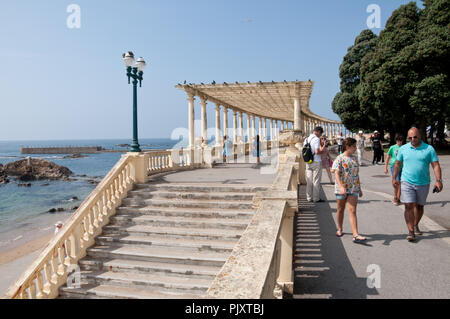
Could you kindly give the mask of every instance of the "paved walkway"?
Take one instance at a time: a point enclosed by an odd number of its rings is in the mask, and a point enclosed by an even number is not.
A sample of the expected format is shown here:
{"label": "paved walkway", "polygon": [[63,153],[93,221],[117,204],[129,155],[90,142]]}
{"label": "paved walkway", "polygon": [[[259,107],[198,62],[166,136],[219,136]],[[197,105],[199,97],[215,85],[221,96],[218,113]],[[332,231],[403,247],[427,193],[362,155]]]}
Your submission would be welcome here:
{"label": "paved walkway", "polygon": [[[314,205],[305,201],[305,188],[301,186],[301,212],[296,219],[295,277],[294,298],[450,298],[450,241],[448,205],[450,198],[450,187],[444,178],[444,191],[439,194],[430,194],[425,209],[425,215],[420,224],[424,235],[417,237],[415,244],[406,241],[407,230],[403,215],[404,206],[394,206],[391,201],[393,197],[392,193],[391,178],[384,176],[384,166],[371,166],[368,161],[360,170],[364,195],[358,202],[357,216],[360,233],[369,238],[365,244],[354,244],[352,238],[347,212],[344,218],[344,236],[340,238],[336,237],[336,199],[334,193],[334,185],[322,184],[324,195],[328,201]],[[370,288],[367,283],[368,276],[373,277],[375,268],[380,275],[376,287]],[[444,174],[450,169],[450,156],[440,158]],[[322,181],[328,181],[327,177],[323,175]]]}

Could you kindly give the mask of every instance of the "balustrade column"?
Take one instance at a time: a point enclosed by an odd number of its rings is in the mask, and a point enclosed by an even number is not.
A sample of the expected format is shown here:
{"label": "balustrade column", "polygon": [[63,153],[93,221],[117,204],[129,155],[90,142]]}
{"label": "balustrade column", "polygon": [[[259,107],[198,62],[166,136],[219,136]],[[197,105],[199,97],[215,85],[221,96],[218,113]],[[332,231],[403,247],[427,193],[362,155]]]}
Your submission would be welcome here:
{"label": "balustrade column", "polygon": [[207,134],[207,115],[206,113],[207,99],[203,97],[201,97],[201,119],[202,139],[202,147],[205,147],[207,144],[208,139]]}
{"label": "balustrade column", "polygon": [[194,103],[195,99],[193,94],[188,93],[188,119],[189,139],[189,148],[192,149],[194,148],[195,136],[195,122]]}
{"label": "balustrade column", "polygon": [[216,104],[216,146],[221,146],[221,135],[220,118],[220,104]]}

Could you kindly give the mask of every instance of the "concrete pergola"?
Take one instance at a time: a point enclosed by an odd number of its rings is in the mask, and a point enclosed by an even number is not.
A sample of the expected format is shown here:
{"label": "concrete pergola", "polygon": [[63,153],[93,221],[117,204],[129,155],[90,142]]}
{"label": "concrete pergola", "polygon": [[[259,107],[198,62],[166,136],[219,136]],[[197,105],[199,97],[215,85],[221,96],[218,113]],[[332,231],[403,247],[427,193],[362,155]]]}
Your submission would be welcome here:
{"label": "concrete pergola", "polygon": [[[228,119],[229,110],[233,115],[233,140],[234,144],[244,143],[246,135],[248,141],[252,141],[256,134],[255,119],[259,116],[259,136],[265,142],[268,138],[266,123],[268,119],[270,126],[270,140],[277,140],[279,129],[291,129],[300,130],[305,134],[310,134],[315,126],[322,126],[326,135],[330,137],[334,137],[343,133],[343,126],[340,122],[328,119],[315,114],[310,110],[309,103],[314,81],[291,81],[277,82],[237,83],[228,83],[218,84],[214,82],[210,84],[179,84],[174,87],[185,91],[188,95],[189,139],[189,147],[193,148],[195,144],[195,137],[194,122],[195,118],[194,105],[196,96],[200,98],[203,147],[208,142],[207,129],[207,101],[215,103],[216,119],[216,145],[221,144],[223,134],[229,136]],[[247,120],[247,131],[245,132],[243,126],[245,113]],[[221,128],[221,106],[223,113],[223,132]]]}

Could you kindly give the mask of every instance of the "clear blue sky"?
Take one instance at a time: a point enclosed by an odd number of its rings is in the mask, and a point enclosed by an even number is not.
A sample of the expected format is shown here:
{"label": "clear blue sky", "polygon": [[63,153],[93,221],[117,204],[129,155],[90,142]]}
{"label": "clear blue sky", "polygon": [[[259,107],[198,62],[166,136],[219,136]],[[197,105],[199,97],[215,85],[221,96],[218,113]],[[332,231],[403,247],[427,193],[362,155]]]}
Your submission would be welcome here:
{"label": "clear blue sky", "polygon": [[[331,110],[331,103],[339,87],[338,70],[347,49],[362,30],[367,28],[367,5],[374,3],[381,7],[381,29],[372,29],[378,35],[394,9],[410,1],[374,0],[311,1],[224,0],[161,1],[51,0],[0,0],[0,140],[132,138],[132,88],[127,82],[121,54],[129,49],[148,61],[143,87],[138,91],[139,124],[139,138],[170,137],[172,130],[178,127],[187,127],[187,102],[185,93],[173,87],[185,80],[192,83],[209,82],[308,80],[316,81],[309,106],[315,113],[333,119],[339,119]],[[72,2],[81,6],[81,29],[69,29],[65,23],[69,14],[65,10]],[[214,123],[213,107],[210,103],[208,111],[209,127]],[[200,118],[199,105],[196,101],[196,119]]]}

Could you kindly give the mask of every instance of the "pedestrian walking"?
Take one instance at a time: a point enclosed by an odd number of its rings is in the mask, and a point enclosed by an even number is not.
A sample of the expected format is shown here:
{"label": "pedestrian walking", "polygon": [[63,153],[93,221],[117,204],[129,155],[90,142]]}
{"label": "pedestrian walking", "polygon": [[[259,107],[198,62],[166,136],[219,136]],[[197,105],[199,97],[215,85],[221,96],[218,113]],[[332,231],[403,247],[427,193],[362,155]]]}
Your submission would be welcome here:
{"label": "pedestrian walking", "polygon": [[338,228],[336,234],[339,238],[343,236],[343,224],[345,207],[347,207],[353,238],[353,242],[358,243],[365,241],[366,237],[361,236],[358,231],[357,218],[356,214],[358,198],[363,196],[359,175],[359,165],[356,158],[353,156],[356,151],[356,140],[352,138],[345,138],[343,145],[343,153],[337,156],[333,164],[333,168],[335,172],[335,193],[337,200],[337,222]]}
{"label": "pedestrian walking", "polygon": [[[397,155],[399,150],[403,144],[403,136],[400,134],[396,134],[395,137],[396,144],[391,146],[388,151],[385,166],[385,171],[384,169],[385,174],[388,174],[388,165],[389,163],[391,174],[391,176],[394,176],[394,167],[397,160]],[[393,201],[396,206],[399,206],[401,202],[400,199],[401,193],[401,189],[400,185],[396,185],[398,186],[394,186],[394,201]],[[400,182],[402,168],[400,166],[400,169],[396,179]]]}
{"label": "pedestrian walking", "polygon": [[[424,213],[424,208],[429,191],[431,179],[430,178],[429,167],[431,163],[436,180],[434,187],[436,191],[440,192],[443,188],[441,167],[435,149],[430,145],[422,141],[420,131],[414,127],[408,131],[408,139],[410,142],[402,146],[397,153],[397,160],[394,167],[394,172],[392,182],[394,187],[401,185],[401,201],[405,206],[405,220],[408,228],[408,232],[407,240],[411,242],[416,240],[415,235],[423,235],[419,228],[419,223]],[[401,183],[397,179],[402,163]]]}
{"label": "pedestrian walking", "polygon": [[[372,138],[371,138],[373,153],[373,159],[372,163],[374,166],[376,162],[377,165],[381,159],[381,155],[382,149],[381,139],[380,135],[378,131],[374,131],[374,134]],[[383,159],[383,164],[384,162],[384,157]]]}
{"label": "pedestrian walking", "polygon": [[223,142],[222,147],[223,149],[222,154],[223,158],[223,162],[226,163],[227,159],[227,158],[230,154],[229,144],[227,135],[226,134],[223,138]]}
{"label": "pedestrian walking", "polygon": [[342,132],[337,138],[338,146],[338,154],[342,154],[343,150],[342,151],[343,147],[343,143],[344,137],[342,136]]}
{"label": "pedestrian walking", "polygon": [[332,163],[328,148],[328,146],[327,135],[326,137],[325,135],[321,137],[321,146],[324,146],[323,151],[321,155],[322,163],[322,168],[325,169],[328,175],[330,182],[330,184],[333,184],[332,176],[331,173],[330,168],[332,165]]}
{"label": "pedestrian walking", "polygon": [[321,154],[325,146],[321,146],[320,139],[323,132],[323,128],[319,126],[314,128],[313,132],[304,142],[304,146],[308,143],[310,144],[312,153],[314,158],[311,163],[306,163],[306,170],[305,172],[307,185],[306,189],[306,193],[307,201],[312,202],[323,202],[326,200],[320,199],[320,192],[321,186],[320,186],[322,171],[322,161]]}
{"label": "pedestrian walking", "polygon": [[356,142],[357,152],[358,163],[361,167],[362,166],[362,162],[365,145],[365,136],[363,135],[363,131],[359,131],[358,135],[356,137],[357,144]]}

